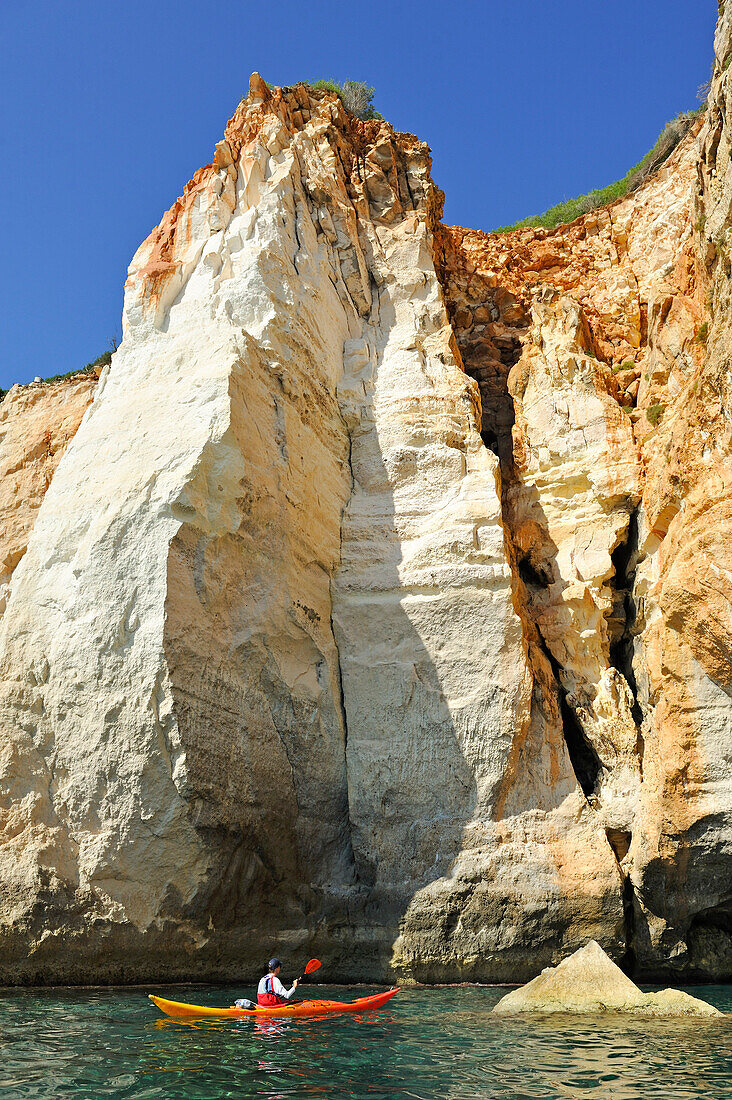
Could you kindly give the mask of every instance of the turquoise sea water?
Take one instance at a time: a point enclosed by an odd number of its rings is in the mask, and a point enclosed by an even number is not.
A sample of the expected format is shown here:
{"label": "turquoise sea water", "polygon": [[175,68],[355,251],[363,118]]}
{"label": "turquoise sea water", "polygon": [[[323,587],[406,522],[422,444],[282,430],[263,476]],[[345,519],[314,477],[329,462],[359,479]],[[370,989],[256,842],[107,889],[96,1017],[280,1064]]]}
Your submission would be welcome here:
{"label": "turquoise sea water", "polygon": [[[616,1018],[518,1020],[491,1017],[490,1011],[505,989],[463,987],[401,991],[383,1010],[361,1016],[271,1021],[176,1022],[162,1017],[140,989],[0,991],[0,1097],[4,1100],[72,1098],[76,1100],[217,1100],[224,1097],[309,1098],[361,1097],[376,1100],[498,1098],[505,1100],[637,1100],[641,1098],[717,1100],[732,1098],[732,1015],[729,1022],[636,1020]],[[151,992],[197,1003],[220,1006],[251,992],[239,987],[150,988]],[[689,991],[732,1013],[732,987],[687,987]],[[310,995],[350,1000],[374,989],[307,986]]]}

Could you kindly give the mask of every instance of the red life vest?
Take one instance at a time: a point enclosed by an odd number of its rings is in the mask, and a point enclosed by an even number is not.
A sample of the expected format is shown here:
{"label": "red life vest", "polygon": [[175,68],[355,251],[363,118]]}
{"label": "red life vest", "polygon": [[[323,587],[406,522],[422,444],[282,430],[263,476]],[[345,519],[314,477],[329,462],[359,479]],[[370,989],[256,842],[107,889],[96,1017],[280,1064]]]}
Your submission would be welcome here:
{"label": "red life vest", "polygon": [[273,992],[272,987],[272,976],[268,976],[266,980],[264,993],[258,993],[257,998],[259,1006],[264,1007],[272,1007],[278,1005],[287,1003],[287,999]]}

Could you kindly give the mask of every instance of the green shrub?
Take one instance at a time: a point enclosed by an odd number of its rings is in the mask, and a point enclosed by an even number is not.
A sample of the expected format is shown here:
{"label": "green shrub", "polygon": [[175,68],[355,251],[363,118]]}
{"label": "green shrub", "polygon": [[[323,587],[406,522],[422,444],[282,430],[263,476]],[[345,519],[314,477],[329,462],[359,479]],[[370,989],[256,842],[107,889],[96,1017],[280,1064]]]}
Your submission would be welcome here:
{"label": "green shrub", "polygon": [[700,344],[704,344],[707,342],[709,331],[709,323],[706,321],[697,327],[695,338],[696,342]]}
{"label": "green shrub", "polygon": [[364,120],[375,118],[379,119],[383,117],[373,106],[374,88],[369,86],[365,82],[348,80],[340,84],[331,79],[322,79],[315,81],[306,82],[312,89],[331,91],[338,95],[347,109],[359,119]]}
{"label": "green shrub", "polygon": [[613,372],[618,373],[621,371],[627,370],[635,368],[635,362],[630,359],[626,359],[613,367]]}
{"label": "green shrub", "polygon": [[[382,115],[374,108],[372,103],[375,92],[374,88],[369,86],[364,82],[347,80],[339,83],[332,79],[320,79],[313,81],[301,82],[313,90],[328,91],[334,93],[340,98],[347,110],[362,120],[375,119],[384,119]],[[265,81],[268,88],[273,92],[276,86],[269,81]]]}
{"label": "green shrub", "polygon": [[310,87],[316,90],[330,91],[340,96],[341,94],[341,88],[335,81],[328,79],[321,79],[316,81],[311,81],[305,82]]}
{"label": "green shrub", "polygon": [[659,403],[655,403],[646,410],[646,415],[647,419],[653,426],[657,426],[662,418],[664,411],[664,406]]}
{"label": "green shrub", "polygon": [[585,195],[564,201],[550,208],[542,214],[525,218],[511,225],[497,228],[492,232],[503,233],[529,227],[551,228],[570,222],[594,209],[604,206],[633,191],[667,159],[688,131],[700,110],[680,114],[665,125],[652,149],[618,181],[603,188],[594,190]]}

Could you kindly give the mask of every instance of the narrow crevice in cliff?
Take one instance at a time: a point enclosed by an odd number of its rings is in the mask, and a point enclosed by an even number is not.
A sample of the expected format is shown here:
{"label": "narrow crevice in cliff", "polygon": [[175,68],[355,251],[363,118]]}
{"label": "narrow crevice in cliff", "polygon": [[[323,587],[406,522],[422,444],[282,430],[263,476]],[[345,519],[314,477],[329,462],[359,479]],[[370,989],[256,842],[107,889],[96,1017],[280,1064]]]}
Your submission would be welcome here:
{"label": "narrow crevice in cliff", "polygon": [[[535,677],[542,679],[541,664],[550,665],[542,689],[556,695],[564,739],[575,777],[587,799],[595,791],[603,766],[595,749],[586,736],[579,717],[570,703],[561,678],[562,669],[539,629],[533,598],[538,591],[546,591],[555,580],[551,562],[519,546],[515,535],[514,500],[522,487],[513,452],[514,404],[508,385],[509,373],[522,356],[529,320],[528,309],[505,289],[472,274],[461,284],[457,278],[465,279],[454,257],[450,263],[445,249],[449,242],[443,237],[435,265],[445,293],[449,314],[466,373],[478,383],[482,407],[481,436],[484,443],[499,459],[501,516],[507,557],[513,576],[514,606],[523,623]],[[538,648],[543,657],[531,658]]]}
{"label": "narrow crevice in cliff", "polygon": [[[528,631],[529,647],[538,646],[548,662],[553,676],[561,719],[563,736],[575,776],[586,798],[595,791],[602,769],[602,764],[594,747],[587,738],[577,713],[571,705],[561,679],[562,668],[542,634],[532,610],[532,591],[547,590],[554,580],[550,565],[534,559],[530,552],[521,553],[517,547],[514,532],[512,496],[520,485],[513,452],[513,430],[515,415],[513,400],[508,389],[508,375],[511,367],[517,364],[523,351],[523,340],[513,337],[501,345],[500,358],[506,373],[500,375],[500,387],[494,385],[495,404],[487,409],[483,406],[482,439],[488,444],[486,437],[495,442],[491,448],[500,460],[501,480],[501,510],[507,556],[519,588],[516,594],[516,608]],[[486,412],[491,419],[486,423]]]}
{"label": "narrow crevice in cliff", "polygon": [[624,870],[622,862],[629,850],[632,839],[631,831],[611,828],[606,828],[606,837],[615,857],[622,885],[621,894],[625,950],[619,965],[628,976],[633,977],[636,970],[635,936],[636,932],[635,909],[635,892],[631,878]]}
{"label": "narrow crevice in cliff", "polygon": [[338,573],[343,566],[344,526],[347,512],[355,490],[356,481],[353,468],[353,434],[344,421],[347,443],[347,453],[344,457],[347,473],[350,478],[350,487],[340,515],[338,560],[330,579],[330,629],[335,651],[337,684],[334,685],[333,698],[334,707],[339,709],[343,741],[343,762],[345,789],[345,816],[343,827],[347,840],[353,888],[359,888],[365,885],[363,872],[364,868],[363,860],[357,860],[353,840],[352,789],[349,772],[348,748],[349,744],[349,724],[344,685],[345,681],[343,660],[337,632],[334,611],[334,589]]}
{"label": "narrow crevice in cliff", "polygon": [[636,970],[636,956],[634,947],[635,933],[635,892],[630,876],[626,875],[623,880],[622,897],[625,944],[625,952],[620,962],[620,966],[628,976],[633,977]]}
{"label": "narrow crevice in cliff", "polygon": [[[344,757],[347,753],[348,741],[348,724],[346,704],[343,684],[344,680],[340,650],[336,635],[333,613],[333,578],[331,578],[330,593],[330,628],[336,652],[338,680],[338,700],[340,707],[340,711],[344,743]],[[349,497],[349,501],[354,492],[355,484],[352,461],[353,445],[352,433],[348,430],[347,435],[348,445],[347,466],[351,482]],[[348,503],[341,512],[340,528],[339,569],[343,551],[343,527],[344,517]]]}
{"label": "narrow crevice in cliff", "polygon": [[569,702],[567,692],[562,683],[561,676],[561,666],[552,653],[537,625],[536,630],[541,648],[551,667],[556,683],[557,693],[562,721],[563,735],[574,773],[586,798],[593,794],[603,769],[602,763],[592,743],[588,740],[576,712]]}
{"label": "narrow crevice in cliff", "polygon": [[639,558],[639,508],[635,507],[631,512],[625,539],[619,543],[611,555],[614,573],[611,584],[614,594],[612,614],[608,621],[610,639],[609,652],[610,662],[624,677],[631,691],[633,698],[631,713],[638,731],[637,753],[642,768],[644,744],[641,729],[643,714],[638,695],[638,686],[633,666],[634,646],[633,631],[637,615],[637,609],[633,594],[637,566]]}
{"label": "narrow crevice in cliff", "polygon": [[343,733],[344,754],[347,754],[348,744],[348,725],[346,705],[343,684],[343,673],[339,648],[335,636],[333,617],[331,612],[330,622],[331,632],[333,637],[337,655],[338,691],[338,701],[340,708],[341,721]]}

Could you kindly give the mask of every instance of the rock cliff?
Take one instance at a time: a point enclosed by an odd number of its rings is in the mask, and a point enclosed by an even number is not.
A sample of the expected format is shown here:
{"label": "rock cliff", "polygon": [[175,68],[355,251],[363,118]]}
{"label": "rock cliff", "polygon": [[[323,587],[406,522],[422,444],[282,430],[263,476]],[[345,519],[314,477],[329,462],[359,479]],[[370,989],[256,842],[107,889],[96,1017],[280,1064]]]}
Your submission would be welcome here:
{"label": "rock cliff", "polygon": [[5,510],[0,669],[0,982],[254,976],[268,954],[317,953],[331,978],[526,979],[593,937],[639,975],[732,976],[730,622],[729,235],[732,195],[727,108],[731,16],[721,14],[709,106],[668,160],[629,197],[554,230],[526,229],[503,235],[444,227],[426,145],[378,120],[358,122],[331,92],[268,88],[256,74],[214,154],[136,253],[126,282],[123,343],[100,379],[18,388],[0,405],[0,503]]}
{"label": "rock cliff", "polygon": [[29,536],[42,500],[65,449],[77,431],[83,415],[93,398],[100,372],[77,374],[68,380],[45,385],[13,386],[0,405],[0,613],[5,609],[12,573],[26,551]]}

